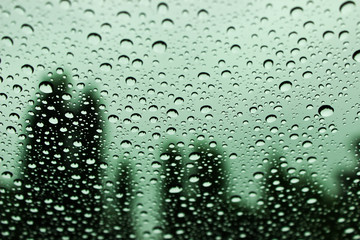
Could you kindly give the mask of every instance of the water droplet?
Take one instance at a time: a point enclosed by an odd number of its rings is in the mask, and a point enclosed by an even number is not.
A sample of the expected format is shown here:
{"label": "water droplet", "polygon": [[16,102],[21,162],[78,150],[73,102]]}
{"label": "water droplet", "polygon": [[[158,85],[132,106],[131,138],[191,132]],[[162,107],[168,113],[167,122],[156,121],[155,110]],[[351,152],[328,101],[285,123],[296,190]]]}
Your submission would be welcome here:
{"label": "water droplet", "polygon": [[308,205],[309,204],[313,204],[317,202],[317,199],[313,198],[311,198],[307,200]]}
{"label": "water droplet", "polygon": [[210,78],[210,74],[209,74],[205,72],[202,72],[198,74],[198,78],[203,81],[205,81],[209,79]]}
{"label": "water droplet", "polygon": [[99,34],[95,33],[90,33],[87,38],[87,39],[89,42],[90,43],[94,45],[95,45],[101,42],[102,38]]}
{"label": "water droplet", "polygon": [[136,79],[132,77],[128,77],[125,79],[125,83],[129,86],[134,86],[136,83]]}
{"label": "water droplet", "polygon": [[60,2],[60,6],[64,9],[69,9],[71,6],[71,2],[68,0],[61,0]]}
{"label": "water droplet", "polygon": [[129,21],[131,18],[131,16],[129,12],[125,11],[121,11],[117,13],[117,17],[119,18],[120,22],[122,22]]}
{"label": "water droplet", "polygon": [[189,181],[192,183],[195,183],[199,181],[200,180],[198,176],[197,175],[193,175],[189,177]]}
{"label": "water droplet", "polygon": [[128,56],[124,55],[121,55],[118,59],[118,60],[121,65],[125,65],[129,63],[130,60]]}
{"label": "water droplet", "polygon": [[341,5],[339,9],[342,14],[348,14],[354,10],[356,5],[355,4],[353,1],[347,1],[342,4]]}
{"label": "water droplet", "polygon": [[45,82],[41,82],[39,85],[39,88],[41,92],[45,93],[49,94],[47,93],[52,93],[53,91],[53,87],[51,83],[46,81],[43,81]]}
{"label": "water droplet", "polygon": [[58,124],[58,119],[55,117],[50,117],[49,120],[50,123],[53,124]]}
{"label": "water droplet", "polygon": [[21,69],[22,69],[22,70],[25,74],[30,75],[34,72],[34,68],[30,65],[28,64],[24,64],[26,65],[23,65]]}
{"label": "water droplet", "polygon": [[131,142],[127,140],[123,140],[121,143],[121,147],[125,148],[129,148],[133,145],[132,144]]}
{"label": "water droplet", "polygon": [[232,47],[231,45],[230,51],[235,54],[236,54],[240,53],[241,49],[242,48],[238,45],[233,45]]}
{"label": "water droplet", "polygon": [[33,27],[31,25],[27,24],[23,24],[21,27],[21,30],[26,34],[32,34],[34,31]]}
{"label": "water droplet", "polygon": [[207,19],[209,14],[205,9],[201,9],[198,13],[198,18],[202,20],[203,20]]}
{"label": "water droplet", "polygon": [[205,105],[200,108],[201,113],[205,113],[203,114],[208,113],[212,110],[212,107],[208,105]]}
{"label": "water droplet", "polygon": [[167,112],[167,116],[172,117],[170,118],[174,118],[178,117],[179,114],[178,114],[177,110],[173,109],[169,109]]}
{"label": "water droplet", "polygon": [[331,106],[327,105],[324,105],[320,107],[318,111],[321,116],[325,117],[329,117],[329,116],[333,115],[334,111],[334,110]]}
{"label": "water droplet", "polygon": [[118,121],[119,119],[119,117],[115,115],[110,115],[108,118],[109,122],[114,123]]}
{"label": "water droplet", "polygon": [[273,61],[270,59],[268,59],[264,61],[263,66],[265,69],[270,69],[273,65]]}
{"label": "water droplet", "polygon": [[183,189],[181,187],[175,186],[176,187],[172,187],[169,189],[169,193],[180,193]]}
{"label": "water droplet", "polygon": [[303,73],[303,77],[306,79],[308,79],[312,77],[313,73],[311,71],[307,71]]}
{"label": "water droplet", "polygon": [[178,105],[182,105],[180,104],[184,103],[184,99],[180,97],[177,97],[174,101],[175,104]]}
{"label": "water droplet", "polygon": [[139,68],[143,65],[143,61],[140,59],[137,59],[133,60],[132,64],[134,68]]}
{"label": "water droplet", "polygon": [[194,152],[189,155],[189,159],[193,161],[199,160],[201,156],[200,155],[199,153],[195,152]]}
{"label": "water droplet", "polygon": [[152,48],[155,51],[153,52],[160,53],[164,53],[167,49],[167,44],[163,41],[157,41],[153,43]]}
{"label": "water droplet", "polygon": [[133,46],[133,42],[131,40],[127,39],[123,39],[122,41],[121,39],[120,45],[123,49],[124,48],[128,49],[132,47]]}
{"label": "water droplet", "polygon": [[264,177],[264,173],[262,172],[255,172],[257,173],[253,173],[255,174],[253,175],[255,179],[258,179],[256,180],[263,178]]}
{"label": "water droplet", "polygon": [[173,27],[174,23],[171,19],[164,19],[162,22],[162,26],[165,28],[169,28]]}
{"label": "water droplet", "polygon": [[231,202],[233,203],[237,203],[241,202],[241,197],[237,195],[235,195],[231,197]]}
{"label": "water droplet", "polygon": [[163,3],[159,3],[157,7],[157,10],[159,14],[166,14],[168,10],[168,5],[166,3],[162,2]]}
{"label": "water droplet", "polygon": [[275,114],[274,116],[272,113],[272,115],[268,115],[265,120],[269,123],[271,123],[275,122],[277,118]]}
{"label": "water droplet", "polygon": [[302,16],[303,10],[301,7],[295,7],[291,9],[290,14],[292,17],[296,18],[300,18]]}
{"label": "water droplet", "polygon": [[8,126],[6,129],[8,133],[13,134],[15,134],[16,133],[16,129],[12,126]]}
{"label": "water droplet", "polygon": [[325,31],[323,35],[324,40],[329,40],[333,38],[335,34],[334,33],[333,31]]}
{"label": "water droplet", "polygon": [[12,38],[8,37],[9,36],[4,36],[3,38],[2,36],[2,41],[6,47],[7,45],[8,47],[13,46],[14,43],[13,42]]}
{"label": "water droplet", "polygon": [[161,168],[161,163],[157,161],[153,161],[151,165],[153,167],[151,168],[157,169]]}
{"label": "water droplet", "polygon": [[112,68],[112,65],[108,63],[104,63],[100,65],[100,69],[105,72],[109,72]]}
{"label": "water droplet", "polygon": [[356,50],[358,51],[355,51],[352,57],[354,61],[359,62],[360,62],[360,50]]}
{"label": "water droplet", "polygon": [[284,92],[289,91],[292,87],[292,83],[289,81],[285,81],[281,83],[279,87],[280,91]]}
{"label": "water droplet", "polygon": [[309,148],[313,145],[311,141],[304,141],[302,145],[303,145],[304,148]]}
{"label": "water droplet", "polygon": [[13,173],[9,171],[5,171],[1,174],[3,178],[8,179],[12,178],[13,174]]}

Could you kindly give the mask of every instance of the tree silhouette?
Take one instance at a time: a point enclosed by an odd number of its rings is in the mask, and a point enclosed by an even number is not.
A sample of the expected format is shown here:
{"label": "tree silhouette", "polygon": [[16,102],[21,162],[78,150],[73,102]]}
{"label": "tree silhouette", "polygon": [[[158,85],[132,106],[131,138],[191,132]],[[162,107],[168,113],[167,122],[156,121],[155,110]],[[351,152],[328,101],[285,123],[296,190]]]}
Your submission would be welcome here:
{"label": "tree silhouette", "polygon": [[37,99],[33,109],[29,112],[30,116],[26,129],[28,138],[23,159],[23,177],[21,186],[16,190],[18,196],[15,203],[18,208],[17,215],[21,218],[16,225],[15,239],[31,238],[38,239],[57,239],[61,238],[76,239],[90,239],[97,235],[97,230],[100,224],[101,198],[101,176],[100,168],[102,149],[101,143],[103,124],[98,107],[98,101],[92,89],[79,97],[80,108],[76,109],[68,99],[70,97],[68,88],[69,80],[65,74],[54,74],[40,83],[40,90],[37,94]]}
{"label": "tree silhouette", "polygon": [[353,141],[353,148],[357,164],[352,170],[343,171],[339,174],[338,179],[340,182],[341,190],[340,188],[340,193],[334,204],[333,213],[336,217],[336,222],[333,235],[340,239],[360,239],[360,211],[359,207],[360,201],[360,147],[360,138],[355,138]]}
{"label": "tree silhouette", "polygon": [[109,218],[110,226],[109,225],[110,230],[107,239],[134,239],[136,235],[135,234],[135,228],[133,222],[132,214],[131,209],[132,211],[133,187],[133,181],[131,165],[128,161],[124,161],[119,164],[119,170],[117,178],[115,185],[115,196],[114,211]]}
{"label": "tree silhouette", "polygon": [[189,233],[187,225],[189,221],[189,216],[190,212],[188,208],[187,198],[184,194],[184,172],[182,164],[183,156],[180,149],[173,143],[169,142],[160,156],[160,161],[164,163],[163,168],[164,179],[162,181],[162,203],[164,226],[164,239],[188,239]]}
{"label": "tree silhouette", "polygon": [[278,154],[274,154],[269,161],[269,166],[264,176],[263,187],[265,191],[263,212],[264,218],[261,224],[263,229],[261,235],[258,239],[332,239],[331,232],[332,221],[331,212],[331,204],[326,198],[322,190],[311,181],[309,176],[303,177],[291,177],[287,170],[287,162],[282,160],[282,157]]}

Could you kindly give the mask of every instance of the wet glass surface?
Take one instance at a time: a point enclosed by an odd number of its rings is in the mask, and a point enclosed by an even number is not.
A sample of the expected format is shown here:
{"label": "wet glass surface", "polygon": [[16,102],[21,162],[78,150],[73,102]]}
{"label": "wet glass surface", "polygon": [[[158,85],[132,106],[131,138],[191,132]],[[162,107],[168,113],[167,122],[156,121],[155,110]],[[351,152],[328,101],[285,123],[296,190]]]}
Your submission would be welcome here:
{"label": "wet glass surface", "polygon": [[360,3],[353,1],[318,0],[298,1],[152,1],[148,0],[126,1],[87,1],[71,0],[35,1],[5,0],[0,2],[0,150],[0,239],[292,239],[360,239],[360,144],[359,102],[360,44]]}

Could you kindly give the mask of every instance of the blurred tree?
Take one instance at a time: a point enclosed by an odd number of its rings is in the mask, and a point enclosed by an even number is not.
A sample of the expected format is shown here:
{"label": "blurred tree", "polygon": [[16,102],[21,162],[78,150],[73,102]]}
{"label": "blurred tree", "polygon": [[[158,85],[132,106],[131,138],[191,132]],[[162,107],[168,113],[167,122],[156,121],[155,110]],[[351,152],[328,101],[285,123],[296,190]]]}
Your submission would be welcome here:
{"label": "blurred tree", "polygon": [[337,199],[334,204],[333,213],[336,217],[336,221],[335,226],[337,226],[333,228],[333,235],[338,239],[360,239],[360,173],[360,137],[353,139],[352,145],[354,154],[357,161],[357,165],[352,169],[343,171],[339,174],[338,179],[340,183],[340,193]]}
{"label": "blurred tree", "polygon": [[164,227],[164,239],[189,239],[189,228],[185,225],[190,221],[189,216],[189,211],[187,203],[187,199],[184,195],[184,172],[182,164],[183,156],[180,149],[175,144],[170,142],[164,147],[164,151],[160,156],[160,160],[163,165],[163,171],[164,177],[162,180],[162,203]]}
{"label": "blurred tree", "polygon": [[16,205],[18,209],[19,220],[17,224],[14,239],[32,238],[37,239],[89,239],[95,236],[100,225],[101,197],[101,175],[100,168],[102,149],[102,136],[103,122],[99,113],[98,100],[93,91],[89,91],[79,97],[80,106],[77,110],[68,99],[77,97],[71,95],[69,87],[69,81],[66,74],[54,74],[48,78],[43,80],[40,84],[40,91],[36,94],[37,98],[28,120],[26,129],[28,138],[25,153],[23,159],[23,177],[21,186],[17,190]]}
{"label": "blurred tree", "polygon": [[331,213],[331,204],[324,195],[323,191],[311,180],[311,176],[297,177],[288,166],[285,158],[275,153],[269,160],[269,166],[265,174],[262,188],[265,192],[263,213],[264,217],[262,224],[262,231],[261,236],[257,239],[332,239],[331,232],[332,218],[327,215]]}

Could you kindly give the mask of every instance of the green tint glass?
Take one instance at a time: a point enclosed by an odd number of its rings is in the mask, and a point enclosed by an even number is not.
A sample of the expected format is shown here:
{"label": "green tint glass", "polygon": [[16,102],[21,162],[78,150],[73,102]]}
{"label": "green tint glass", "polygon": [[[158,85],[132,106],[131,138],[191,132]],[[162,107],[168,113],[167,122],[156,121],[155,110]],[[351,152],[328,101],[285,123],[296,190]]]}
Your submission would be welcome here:
{"label": "green tint glass", "polygon": [[202,1],[178,0],[165,1],[141,0],[1,0],[0,5],[0,140],[0,239],[28,240],[49,239],[100,239],[251,240],[323,239],[327,240],[360,239],[360,3],[354,0],[290,0]]}

